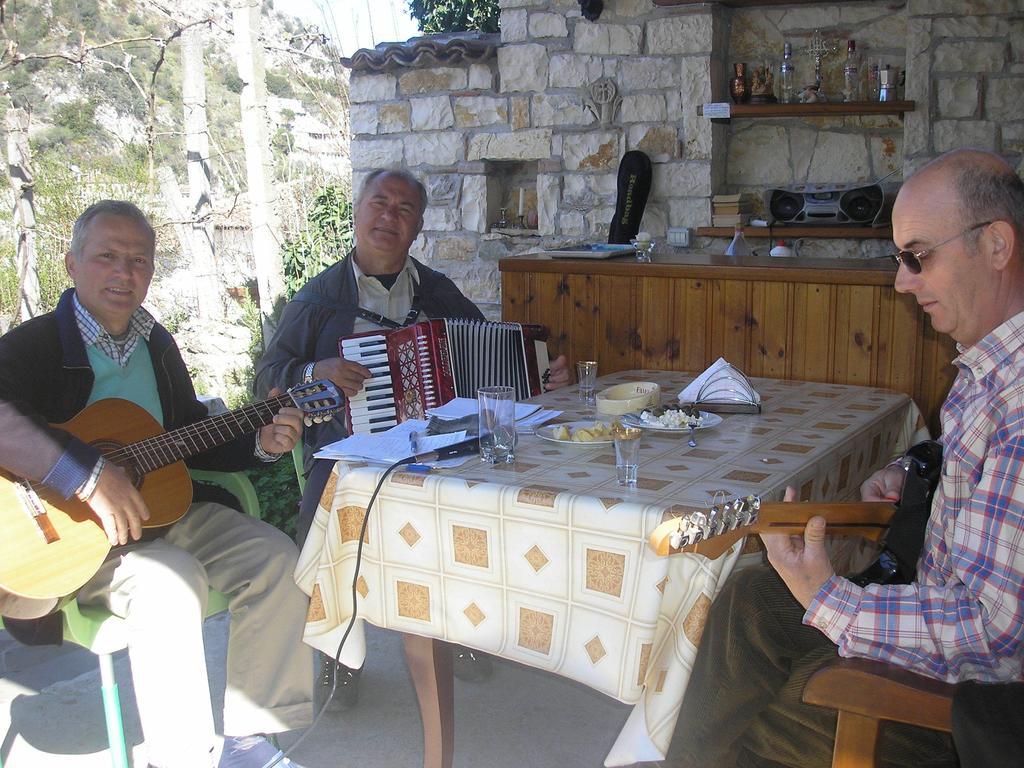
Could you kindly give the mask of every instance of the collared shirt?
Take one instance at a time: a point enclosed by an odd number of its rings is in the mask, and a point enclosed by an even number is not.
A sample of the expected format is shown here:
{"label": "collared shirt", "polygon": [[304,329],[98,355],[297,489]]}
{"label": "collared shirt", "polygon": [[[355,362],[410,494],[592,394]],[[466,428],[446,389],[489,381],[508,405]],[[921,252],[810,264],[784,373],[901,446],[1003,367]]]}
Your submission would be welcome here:
{"label": "collared shirt", "polygon": [[[353,271],[357,284],[359,306],[363,308],[392,319],[400,325],[404,323],[412,304],[416,289],[417,271],[411,257],[407,255],[403,266],[393,286],[388,290],[375,278],[367,275],[362,271],[353,254],[352,259]],[[356,315],[354,323],[353,334],[374,330],[380,330],[379,326]]]}
{"label": "collared shirt", "polygon": [[1024,316],[1023,312],[1006,321],[973,347],[962,349],[954,363],[960,371],[941,410],[943,470],[934,498],[916,581],[909,585],[859,587],[835,575],[821,588],[804,617],[804,623],[817,627],[838,645],[841,655],[881,659],[949,682],[970,679],[1001,681],[1021,680],[1024,657]]}
{"label": "collared shirt", "polygon": [[123,338],[115,339],[91,314],[80,302],[76,292],[73,297],[76,321],[85,345],[96,347],[113,360],[122,368],[126,366],[140,339],[148,341],[156,319],[140,305],[130,317],[127,332]]}

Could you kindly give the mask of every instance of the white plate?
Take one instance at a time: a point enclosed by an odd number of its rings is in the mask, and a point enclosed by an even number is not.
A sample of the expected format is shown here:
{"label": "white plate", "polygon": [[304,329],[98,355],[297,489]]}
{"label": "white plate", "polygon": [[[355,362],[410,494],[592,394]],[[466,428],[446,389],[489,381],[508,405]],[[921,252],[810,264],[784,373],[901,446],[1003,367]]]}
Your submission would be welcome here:
{"label": "white plate", "polygon": [[[658,431],[673,433],[687,433],[691,430],[689,426],[669,427],[654,423],[644,422],[640,417],[640,413],[631,413],[619,417],[622,424],[626,426],[631,426]],[[701,411],[702,423],[694,428],[697,430],[708,429],[716,426],[721,423],[723,419],[720,415],[708,412]]]}
{"label": "white plate", "polygon": [[589,446],[608,445],[614,443],[613,439],[610,434],[605,438],[589,441],[575,441],[571,439],[558,439],[553,436],[554,428],[561,426],[566,426],[570,429],[570,433],[574,431],[578,428],[591,428],[595,423],[594,419],[585,421],[576,421],[551,424],[537,427],[534,433],[542,439],[563,444],[585,447]]}

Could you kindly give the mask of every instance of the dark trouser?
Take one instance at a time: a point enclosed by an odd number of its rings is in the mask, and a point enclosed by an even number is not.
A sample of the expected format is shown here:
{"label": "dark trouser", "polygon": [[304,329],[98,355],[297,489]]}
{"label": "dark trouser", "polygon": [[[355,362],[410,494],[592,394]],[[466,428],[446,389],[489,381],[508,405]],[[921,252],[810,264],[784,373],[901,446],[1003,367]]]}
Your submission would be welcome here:
{"label": "dark trouser", "polygon": [[[838,657],[835,645],[816,629],[801,624],[804,610],[771,568],[751,568],[734,573],[712,606],[679,718],[675,736],[685,759],[678,765],[690,768],[790,766],[794,768],[827,768],[831,765],[836,719],[835,711],[801,703],[803,685],[815,671]],[[944,767],[957,765],[949,735],[890,723],[884,727],[881,743],[882,766]]]}
{"label": "dark trouser", "polygon": [[1019,765],[1024,761],[1024,682],[989,684],[970,681],[958,685],[954,694],[952,716],[953,739],[961,758],[961,768],[986,768]]}

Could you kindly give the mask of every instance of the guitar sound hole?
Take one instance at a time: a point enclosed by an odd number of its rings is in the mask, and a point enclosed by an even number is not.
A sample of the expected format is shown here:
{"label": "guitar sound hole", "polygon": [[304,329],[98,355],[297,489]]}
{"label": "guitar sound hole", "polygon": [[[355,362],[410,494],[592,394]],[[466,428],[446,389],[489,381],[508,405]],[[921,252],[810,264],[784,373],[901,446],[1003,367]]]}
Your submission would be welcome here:
{"label": "guitar sound hole", "polygon": [[114,463],[124,470],[133,486],[137,489],[141,488],[144,476],[134,461],[128,456],[119,456],[115,457],[111,455],[120,452],[125,444],[112,440],[102,439],[89,444],[101,452],[107,461]]}

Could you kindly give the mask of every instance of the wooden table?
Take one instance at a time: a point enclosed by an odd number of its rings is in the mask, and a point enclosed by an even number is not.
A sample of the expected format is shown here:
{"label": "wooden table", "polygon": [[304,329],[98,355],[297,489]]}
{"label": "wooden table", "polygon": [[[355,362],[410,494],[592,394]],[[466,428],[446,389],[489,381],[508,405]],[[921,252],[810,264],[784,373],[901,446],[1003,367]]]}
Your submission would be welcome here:
{"label": "wooden table", "polygon": [[[904,394],[868,388],[763,379],[752,380],[764,401],[761,415],[726,415],[718,427],[698,432],[698,446],[690,449],[684,436],[649,433],[642,440],[639,488],[627,490],[616,485],[613,447],[562,444],[521,436],[515,464],[491,467],[472,460],[457,469],[424,473],[396,472],[386,481],[370,515],[357,587],[359,619],[405,633],[406,654],[419,697],[425,732],[425,767],[448,768],[452,760],[452,688],[449,643],[457,643],[574,679],[635,706],[605,763],[612,766],[662,758],[668,746],[708,608],[742,552],[739,546],[714,562],[700,556],[656,557],[646,544],[649,533],[666,518],[705,508],[715,499],[756,493],[769,500],[779,500],[787,484],[797,486],[801,500],[855,499],[863,478],[913,441],[921,415]],[[296,580],[312,599],[304,639],[333,656],[351,613],[351,591],[360,524],[382,467],[340,462],[326,489],[296,571]],[[629,380],[657,380],[667,402],[693,377],[676,372],[634,371],[602,376],[598,388]],[[564,412],[564,421],[583,416],[574,386],[537,399]],[[341,661],[357,667],[365,655],[361,630],[350,637]]]}

